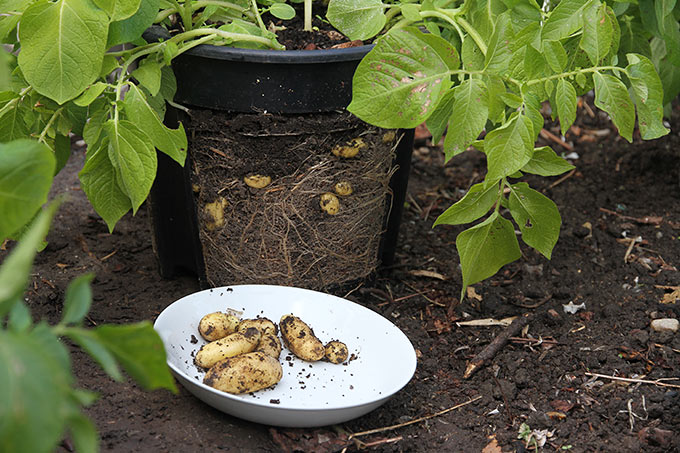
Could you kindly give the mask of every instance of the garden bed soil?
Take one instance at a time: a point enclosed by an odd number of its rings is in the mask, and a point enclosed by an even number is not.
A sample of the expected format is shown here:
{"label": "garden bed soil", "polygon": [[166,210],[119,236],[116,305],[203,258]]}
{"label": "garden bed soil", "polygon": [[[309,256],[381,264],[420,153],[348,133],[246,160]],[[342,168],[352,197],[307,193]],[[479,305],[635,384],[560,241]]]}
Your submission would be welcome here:
{"label": "garden bed soil", "polygon": [[[672,134],[660,140],[629,144],[616,137],[604,114],[581,109],[578,126],[568,133],[565,146],[549,141],[560,152],[578,154],[575,171],[562,178],[529,178],[532,185],[557,202],[564,221],[552,262],[524,246],[522,259],[503,268],[499,274],[471,288],[468,298],[460,302],[461,278],[454,240],[462,227],[431,226],[436,217],[484,174],[484,155],[472,150],[445,163],[440,149],[423,140],[414,152],[408,197],[395,264],[351,292],[347,298],[380,313],[400,327],[416,348],[420,363],[411,382],[383,406],[365,416],[339,426],[316,429],[281,429],[246,422],[211,409],[180,387],[178,396],[166,391],[145,392],[132,382],[113,383],[86,355],[73,347],[73,365],[79,386],[98,392],[101,398],[86,411],[100,429],[102,452],[280,451],[331,452],[367,447],[370,451],[441,452],[507,452],[528,450],[518,437],[522,424],[548,437],[542,451],[604,452],[680,450],[680,394],[677,388],[591,376],[586,373],[653,380],[680,376],[680,333],[659,333],[649,328],[652,318],[680,318],[680,177],[680,114],[677,110]],[[94,302],[87,325],[153,320],[170,303],[199,288],[191,275],[167,281],[159,277],[151,245],[149,221],[145,211],[123,218],[112,234],[88,204],[75,176],[84,159],[84,149],[75,145],[72,158],[57,180],[56,190],[71,195],[58,213],[45,250],[38,255],[27,298],[34,315],[54,323],[60,318],[66,284],[77,275],[94,271]],[[468,361],[505,328],[458,326],[459,321],[486,318],[498,319],[531,313],[528,330],[521,332],[469,379],[462,379]],[[405,423],[469,402],[464,406],[416,423],[348,440],[348,434]],[[564,304],[585,304],[576,314],[564,313]],[[678,380],[660,382],[678,386]]]}

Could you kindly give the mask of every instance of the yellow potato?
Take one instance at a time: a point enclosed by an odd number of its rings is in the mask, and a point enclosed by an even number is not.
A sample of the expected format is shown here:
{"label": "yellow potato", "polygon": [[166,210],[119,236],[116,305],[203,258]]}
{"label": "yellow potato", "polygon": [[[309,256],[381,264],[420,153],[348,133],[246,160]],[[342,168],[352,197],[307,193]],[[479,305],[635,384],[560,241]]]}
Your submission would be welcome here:
{"label": "yellow potato", "polygon": [[258,329],[254,328],[250,328],[244,332],[235,332],[221,339],[203,345],[197,353],[195,357],[195,364],[204,368],[209,368],[219,361],[227,358],[254,351],[259,342],[261,335]]}
{"label": "yellow potato", "polygon": [[286,346],[294,355],[303,360],[310,361],[317,361],[323,358],[325,354],[325,350],[323,345],[320,340],[316,337],[313,331],[306,323],[296,316],[290,314],[282,316],[279,324],[283,341]]}
{"label": "yellow potato", "polygon": [[356,156],[359,152],[359,151],[367,146],[363,139],[358,137],[351,140],[343,145],[337,145],[331,150],[332,154],[338,157],[345,158],[352,158]]}
{"label": "yellow potato", "polygon": [[383,135],[382,139],[383,143],[389,143],[393,142],[396,137],[396,131],[392,130],[390,130]]}
{"label": "yellow potato", "polygon": [[237,317],[220,312],[216,312],[205,315],[200,321],[198,328],[200,334],[206,341],[215,341],[235,332],[240,320]]}
{"label": "yellow potato", "polygon": [[238,324],[237,331],[242,332],[249,328],[253,327],[258,329],[263,335],[266,334],[278,335],[278,328],[275,323],[267,318],[256,318],[254,319],[249,319],[243,320]]}
{"label": "yellow potato", "polygon": [[332,363],[337,364],[343,363],[347,360],[349,355],[347,346],[341,341],[333,340],[328,343],[325,347],[325,359]]}
{"label": "yellow potato", "polygon": [[278,360],[259,351],[255,351],[219,361],[208,371],[203,380],[205,384],[222,391],[234,394],[248,393],[253,392],[272,386],[281,380],[283,373],[282,367]]}
{"label": "yellow potato", "polygon": [[342,196],[348,196],[352,194],[353,193],[353,189],[351,185],[348,181],[341,181],[337,183],[336,183],[334,187],[335,192],[339,195]]}
{"label": "yellow potato", "polygon": [[256,349],[256,351],[264,352],[266,354],[277,359],[279,358],[282,350],[282,346],[280,340],[276,334],[269,334],[265,333],[262,336]]}
{"label": "yellow potato", "polygon": [[320,206],[327,214],[331,215],[335,215],[339,212],[340,204],[338,198],[334,194],[330,193],[323,193],[320,198]]}
{"label": "yellow potato", "polygon": [[208,219],[206,222],[206,227],[210,232],[225,225],[224,210],[229,203],[222,197],[220,197],[211,203],[206,203],[204,207],[204,211]]}
{"label": "yellow potato", "polygon": [[271,176],[257,175],[251,175],[244,177],[244,182],[250,187],[254,188],[259,189],[263,188],[267,186],[271,183]]}

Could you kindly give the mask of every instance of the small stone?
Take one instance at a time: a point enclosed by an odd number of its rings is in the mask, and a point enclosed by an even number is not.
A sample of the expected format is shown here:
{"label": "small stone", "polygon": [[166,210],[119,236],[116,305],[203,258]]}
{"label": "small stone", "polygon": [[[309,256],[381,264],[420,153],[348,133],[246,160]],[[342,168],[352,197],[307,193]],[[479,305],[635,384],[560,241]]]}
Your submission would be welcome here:
{"label": "small stone", "polygon": [[659,332],[677,332],[680,327],[680,323],[677,319],[671,318],[661,318],[659,319],[655,319],[651,321],[651,326],[652,330]]}

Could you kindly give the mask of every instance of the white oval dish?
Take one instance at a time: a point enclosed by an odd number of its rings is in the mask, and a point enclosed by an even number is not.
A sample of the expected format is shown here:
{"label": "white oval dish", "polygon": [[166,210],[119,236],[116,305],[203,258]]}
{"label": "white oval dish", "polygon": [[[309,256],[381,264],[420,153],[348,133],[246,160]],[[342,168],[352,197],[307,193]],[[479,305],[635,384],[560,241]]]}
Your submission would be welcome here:
{"label": "white oval dish", "polygon": [[[221,411],[240,418],[264,424],[287,427],[314,427],[344,422],[365,414],[378,407],[407,384],[415,372],[417,360],[413,346],[403,332],[382,316],[360,305],[332,295],[298,288],[266,285],[241,285],[205,290],[186,296],[167,307],[159,316],[154,325],[165,346],[168,364],[172,372],[184,387],[201,400]],[[203,315],[228,309],[243,311],[242,318],[266,317],[277,323],[282,315],[292,313],[306,322],[324,344],[335,338],[346,343],[350,352],[355,358],[347,363],[338,365],[325,362],[305,362],[292,356],[285,347],[280,358],[283,368],[283,379],[274,387],[251,394],[233,395],[216,390],[202,383],[205,372],[193,364],[193,356],[205,342],[198,333],[197,326]]]}

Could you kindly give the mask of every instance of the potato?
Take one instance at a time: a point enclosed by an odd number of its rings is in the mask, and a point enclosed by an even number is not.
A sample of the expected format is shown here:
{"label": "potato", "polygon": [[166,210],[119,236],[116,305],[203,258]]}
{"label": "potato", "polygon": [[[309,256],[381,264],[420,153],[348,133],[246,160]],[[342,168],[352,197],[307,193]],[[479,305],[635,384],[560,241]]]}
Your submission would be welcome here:
{"label": "potato", "polygon": [[254,188],[259,189],[263,188],[267,186],[271,183],[271,176],[257,175],[251,175],[244,177],[244,182],[250,187]]}
{"label": "potato", "polygon": [[243,320],[238,324],[237,331],[242,332],[246,330],[251,327],[257,328],[263,335],[266,334],[278,335],[278,328],[275,323],[267,318],[256,318],[254,319],[249,319]]}
{"label": "potato", "polygon": [[352,194],[353,193],[353,189],[349,181],[341,181],[337,183],[336,183],[334,187],[335,193],[341,196],[348,196]]}
{"label": "potato", "polygon": [[337,340],[333,340],[328,343],[325,347],[325,359],[330,362],[335,364],[339,364],[345,362],[348,358],[349,355],[347,346],[342,342]]}
{"label": "potato", "polygon": [[214,341],[225,337],[230,334],[236,332],[237,325],[239,324],[239,319],[235,316],[219,312],[215,312],[206,315],[200,320],[198,328],[200,334],[206,341]]}
{"label": "potato", "polygon": [[394,141],[396,137],[396,131],[392,130],[390,130],[383,135],[382,139],[383,143],[390,143]]}
{"label": "potato", "polygon": [[344,145],[337,145],[331,150],[332,154],[338,157],[345,158],[352,158],[356,156],[359,152],[359,151],[367,146],[363,139],[359,137],[352,139]]}
{"label": "potato", "polygon": [[330,193],[323,193],[320,198],[320,206],[327,214],[331,215],[335,215],[339,212],[340,206],[339,200],[334,194]]}
{"label": "potato", "polygon": [[227,358],[254,351],[260,341],[261,334],[257,328],[250,328],[243,332],[235,332],[221,339],[203,345],[197,353],[195,357],[195,364],[204,368],[209,368],[219,361]]}
{"label": "potato", "polygon": [[268,355],[277,359],[279,358],[282,350],[282,346],[277,334],[264,333],[261,338],[255,351],[263,352]]}
{"label": "potato", "polygon": [[225,225],[224,210],[228,204],[227,200],[222,197],[220,197],[211,203],[206,203],[204,206],[204,211],[208,219],[206,222],[206,227],[210,232]]}
{"label": "potato", "polygon": [[312,329],[298,317],[289,314],[282,316],[279,324],[283,340],[285,345],[294,355],[303,360],[310,361],[317,361],[323,358],[325,354],[325,350],[323,345],[320,340],[316,337]]}
{"label": "potato", "polygon": [[281,380],[283,373],[282,367],[278,360],[260,351],[257,351],[225,359],[218,362],[208,371],[203,380],[205,384],[217,389],[228,393],[237,394],[254,392],[272,386]]}

